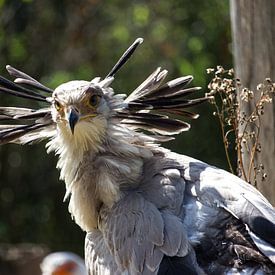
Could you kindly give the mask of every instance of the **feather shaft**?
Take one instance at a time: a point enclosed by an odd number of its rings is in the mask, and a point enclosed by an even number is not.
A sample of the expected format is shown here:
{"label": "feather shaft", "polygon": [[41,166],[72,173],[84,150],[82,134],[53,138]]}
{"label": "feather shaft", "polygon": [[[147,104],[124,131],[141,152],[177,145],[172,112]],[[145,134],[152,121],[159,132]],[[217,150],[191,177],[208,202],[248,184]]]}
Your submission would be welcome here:
{"label": "feather shaft", "polygon": [[134,41],[134,42],[124,53],[115,65],[107,75],[105,78],[112,77],[116,74],[121,67],[125,64],[134,52],[139,45],[143,42],[143,39],[141,38],[139,38]]}

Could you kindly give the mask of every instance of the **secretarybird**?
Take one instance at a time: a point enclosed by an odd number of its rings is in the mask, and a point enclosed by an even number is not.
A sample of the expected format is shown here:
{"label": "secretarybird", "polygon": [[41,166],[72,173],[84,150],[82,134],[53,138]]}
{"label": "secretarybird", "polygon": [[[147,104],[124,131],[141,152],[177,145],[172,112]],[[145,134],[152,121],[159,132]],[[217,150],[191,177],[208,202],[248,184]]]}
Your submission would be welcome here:
{"label": "secretarybird", "polygon": [[0,91],[12,95],[45,102],[48,106],[38,110],[13,107],[1,107],[0,112],[1,125],[0,140],[1,144],[10,143],[27,144],[44,139],[48,139],[47,152],[55,152],[59,157],[57,166],[66,185],[65,199],[70,198],[69,211],[77,224],[87,233],[85,245],[85,258],[89,274],[253,274],[275,274],[275,211],[269,202],[253,187],[236,176],[192,158],[174,153],[158,145],[170,139],[175,135],[189,129],[189,124],[174,118],[183,116],[193,118],[198,116],[185,108],[204,102],[207,98],[187,99],[185,96],[197,91],[197,87],[185,88],[192,80],[191,76],[181,77],[162,84],[167,72],[158,68],[137,88],[127,97],[122,94],[115,94],[110,85],[114,79],[115,74],[131,55],[143,39],[137,39],[128,49],[104,79],[97,77],[90,81],[71,81],[51,90],[23,72],[7,65],[7,71],[15,78],[15,83],[0,77]]}

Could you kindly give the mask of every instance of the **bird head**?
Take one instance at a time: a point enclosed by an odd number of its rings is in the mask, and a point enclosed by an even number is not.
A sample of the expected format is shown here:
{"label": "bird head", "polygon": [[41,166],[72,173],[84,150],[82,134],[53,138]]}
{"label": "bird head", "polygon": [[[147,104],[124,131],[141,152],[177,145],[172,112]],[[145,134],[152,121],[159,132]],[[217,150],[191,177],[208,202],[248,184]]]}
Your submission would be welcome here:
{"label": "bird head", "polygon": [[109,110],[104,94],[101,88],[95,85],[90,82],[84,81],[71,81],[61,85],[57,87],[53,93],[52,98],[52,110],[53,120],[61,127],[65,127],[69,128],[72,135],[74,134],[75,128],[83,123],[90,123],[94,121],[98,116],[103,122],[108,117]]}
{"label": "bird head", "polygon": [[79,146],[84,146],[86,150],[91,146],[95,147],[103,141],[105,136],[109,117],[111,112],[108,102],[108,98],[105,94],[100,82],[96,82],[97,79],[94,81],[89,82],[85,81],[71,81],[58,86],[54,91],[50,99],[51,103],[51,112],[53,121],[56,122],[57,130],[62,137]]}

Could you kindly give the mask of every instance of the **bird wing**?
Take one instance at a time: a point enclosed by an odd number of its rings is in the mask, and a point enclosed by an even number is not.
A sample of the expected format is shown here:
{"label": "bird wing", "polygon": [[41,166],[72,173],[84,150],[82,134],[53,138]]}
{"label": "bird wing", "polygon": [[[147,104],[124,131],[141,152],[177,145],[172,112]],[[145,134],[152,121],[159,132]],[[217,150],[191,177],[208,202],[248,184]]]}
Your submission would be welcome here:
{"label": "bird wing", "polygon": [[191,196],[197,199],[193,202],[199,202],[211,211],[221,212],[223,210],[240,221],[245,225],[246,229],[253,241],[260,251],[270,259],[275,264],[275,211],[271,204],[265,198],[261,193],[252,186],[241,179],[225,171],[209,165],[189,157],[173,154],[176,159],[184,165],[184,177],[186,180],[186,196]]}
{"label": "bird wing", "polygon": [[[267,258],[274,262],[275,249],[272,243],[274,239],[274,209],[257,190],[237,177],[227,172],[191,158],[166,151],[155,155],[144,163],[144,171],[138,189],[125,191],[125,196],[110,209],[106,208],[101,208],[99,219],[100,240],[94,236],[86,247],[87,259],[92,261],[91,266],[96,271],[98,263],[113,257],[114,261],[107,264],[112,273],[125,271],[131,274],[169,274],[169,268],[172,275],[175,270],[185,270],[189,274],[204,274],[197,262],[206,270],[211,272],[222,272],[233,270],[233,263],[238,263],[244,257],[242,268],[248,272],[253,272],[244,264],[248,261],[257,263],[252,271],[259,270],[262,264],[275,269]],[[218,262],[210,261],[203,265],[208,252],[207,248],[208,242],[212,242],[209,251],[210,257],[213,252],[212,246],[222,251],[214,251],[216,257],[220,258]],[[203,256],[200,255],[200,246],[204,246]],[[265,227],[259,225],[262,221],[266,221]],[[235,234],[233,237],[227,234]],[[210,266],[206,269],[205,265]]]}
{"label": "bird wing", "polygon": [[[185,261],[194,264],[195,268],[192,266],[188,269],[193,271],[200,268],[196,265],[195,256],[192,247],[188,241],[187,236],[180,218],[174,215],[169,211],[157,209],[155,205],[145,199],[142,195],[137,192],[131,192],[109,211],[101,211],[100,222],[99,228],[103,232],[103,236],[110,252],[113,256],[118,267],[122,271],[127,271],[131,274],[159,274],[164,256],[174,257],[179,257],[185,260],[179,263],[184,268]],[[162,268],[166,268],[165,264]]]}
{"label": "bird wing", "polygon": [[[168,258],[173,257],[174,264],[178,265],[181,269],[185,268],[193,274],[197,274],[200,269],[197,265],[194,252],[189,241],[180,216],[182,209],[184,187],[185,183],[181,175],[183,173],[175,167],[174,162],[165,161],[161,162],[157,166],[152,166],[152,164],[156,165],[155,159],[150,159],[145,165],[145,171],[144,176],[141,180],[141,184],[138,190],[126,190],[123,198],[110,209],[106,207],[101,208],[99,218],[99,229],[102,233],[101,237],[91,235],[90,242],[87,242],[86,249],[86,259],[92,261],[91,266],[95,271],[100,255],[113,255],[118,270],[123,271],[127,271],[131,274],[159,274],[165,270],[169,270],[169,266],[171,262]],[[110,264],[110,270],[114,270],[113,264]],[[96,247],[100,247],[101,251],[97,251]],[[178,258],[183,259],[178,262]]]}
{"label": "bird wing", "polygon": [[[274,261],[275,251],[274,241],[275,237],[275,211],[268,201],[252,186],[230,173],[189,157],[166,151],[162,154],[157,154],[144,165],[144,178],[139,190],[144,198],[152,203],[162,213],[168,213],[174,217],[181,218],[181,228],[188,237],[186,243],[191,243],[195,250],[197,259],[201,267],[212,274],[219,274],[232,271],[238,264],[247,273],[261,270],[262,266],[269,270],[275,271]],[[170,231],[174,234],[174,222],[166,222],[171,225]],[[176,255],[174,253],[168,254],[166,250],[163,254],[172,257]],[[177,243],[175,238],[172,243]],[[195,271],[199,272],[197,267]]]}

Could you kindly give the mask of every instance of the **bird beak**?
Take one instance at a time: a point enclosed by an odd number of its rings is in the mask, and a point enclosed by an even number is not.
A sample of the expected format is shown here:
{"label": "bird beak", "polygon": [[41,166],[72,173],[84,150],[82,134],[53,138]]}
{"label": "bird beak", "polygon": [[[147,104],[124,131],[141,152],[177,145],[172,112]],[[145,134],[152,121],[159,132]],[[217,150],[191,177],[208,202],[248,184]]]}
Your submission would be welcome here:
{"label": "bird beak", "polygon": [[77,110],[72,107],[70,107],[67,114],[67,118],[72,134],[74,134],[74,130],[75,126],[79,119],[79,114]]}

